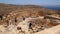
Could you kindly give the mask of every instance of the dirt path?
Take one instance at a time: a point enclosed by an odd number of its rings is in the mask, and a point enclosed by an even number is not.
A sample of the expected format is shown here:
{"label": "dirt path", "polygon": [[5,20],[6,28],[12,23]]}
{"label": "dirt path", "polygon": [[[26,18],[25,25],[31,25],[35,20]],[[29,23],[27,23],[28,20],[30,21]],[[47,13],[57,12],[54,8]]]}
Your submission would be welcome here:
{"label": "dirt path", "polygon": [[34,34],[60,34],[60,25],[57,25],[57,26],[47,29],[44,30]]}

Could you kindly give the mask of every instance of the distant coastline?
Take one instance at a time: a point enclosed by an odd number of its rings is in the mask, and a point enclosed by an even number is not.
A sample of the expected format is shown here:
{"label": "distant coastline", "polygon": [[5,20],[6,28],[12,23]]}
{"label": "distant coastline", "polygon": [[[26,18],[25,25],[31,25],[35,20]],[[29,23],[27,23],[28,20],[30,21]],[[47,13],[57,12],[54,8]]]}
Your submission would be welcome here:
{"label": "distant coastline", "polygon": [[60,10],[60,6],[43,6],[44,8],[54,10]]}

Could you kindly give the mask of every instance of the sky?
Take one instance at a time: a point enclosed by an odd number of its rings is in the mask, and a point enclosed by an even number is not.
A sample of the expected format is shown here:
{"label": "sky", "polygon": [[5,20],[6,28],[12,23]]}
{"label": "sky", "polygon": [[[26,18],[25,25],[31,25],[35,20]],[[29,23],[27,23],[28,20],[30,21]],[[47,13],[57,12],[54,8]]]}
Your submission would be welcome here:
{"label": "sky", "polygon": [[0,0],[0,3],[11,4],[23,5],[29,5],[27,4],[36,5],[60,5],[60,0]]}

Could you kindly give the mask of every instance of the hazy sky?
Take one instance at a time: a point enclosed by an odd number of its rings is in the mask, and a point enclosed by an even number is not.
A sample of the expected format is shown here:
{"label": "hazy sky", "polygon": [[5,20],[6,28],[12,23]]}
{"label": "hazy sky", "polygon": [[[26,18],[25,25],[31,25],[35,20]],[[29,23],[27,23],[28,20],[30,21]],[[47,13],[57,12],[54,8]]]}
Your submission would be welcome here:
{"label": "hazy sky", "polygon": [[0,0],[0,3],[4,3],[11,4],[17,4],[21,5],[22,3],[22,5],[26,4],[30,4],[39,5],[60,5],[60,0]]}

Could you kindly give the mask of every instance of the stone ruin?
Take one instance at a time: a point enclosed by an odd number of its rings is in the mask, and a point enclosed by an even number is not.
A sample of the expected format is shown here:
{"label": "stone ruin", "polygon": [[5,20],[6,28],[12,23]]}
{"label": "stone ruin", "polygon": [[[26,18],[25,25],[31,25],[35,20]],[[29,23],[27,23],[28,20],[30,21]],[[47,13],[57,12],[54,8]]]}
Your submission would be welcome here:
{"label": "stone ruin", "polygon": [[[20,10],[18,11],[14,11],[10,13],[6,16],[3,16],[0,21],[1,25],[0,23],[0,33],[2,33],[6,34],[4,33],[9,34],[33,34],[37,32],[39,32],[43,30],[47,29],[60,24],[60,23],[55,22],[51,19],[44,19],[44,16],[38,16],[38,14],[35,15],[30,13],[31,12],[26,11],[23,13],[24,12],[20,12]],[[29,14],[24,14],[24,13],[28,13]],[[32,16],[33,15],[35,16]]]}

